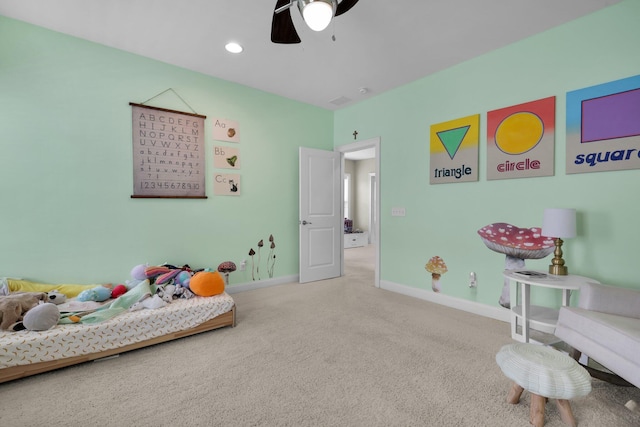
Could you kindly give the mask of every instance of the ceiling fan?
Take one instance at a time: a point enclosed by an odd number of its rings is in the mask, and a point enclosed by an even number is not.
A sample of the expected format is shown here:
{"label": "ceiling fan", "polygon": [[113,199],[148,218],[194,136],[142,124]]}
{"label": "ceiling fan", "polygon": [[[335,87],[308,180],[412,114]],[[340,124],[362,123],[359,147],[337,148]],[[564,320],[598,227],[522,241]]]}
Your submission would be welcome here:
{"label": "ceiling fan", "polygon": [[[274,12],[272,23],[271,39],[273,43],[286,44],[295,44],[301,42],[296,30],[291,16],[290,9],[297,3],[298,8],[308,26],[315,31],[321,31],[325,29],[333,18],[338,16],[350,10],[359,0],[277,0]],[[314,20],[315,16],[319,16],[319,21]]]}

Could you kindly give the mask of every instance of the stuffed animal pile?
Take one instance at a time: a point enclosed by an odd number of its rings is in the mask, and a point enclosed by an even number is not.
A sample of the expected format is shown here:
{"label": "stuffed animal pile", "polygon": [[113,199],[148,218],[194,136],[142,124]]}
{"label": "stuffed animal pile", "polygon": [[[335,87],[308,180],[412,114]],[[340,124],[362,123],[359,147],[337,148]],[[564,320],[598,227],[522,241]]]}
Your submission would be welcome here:
{"label": "stuffed animal pile", "polygon": [[11,330],[15,331],[24,330],[24,329],[32,331],[45,331],[54,327],[60,319],[60,312],[56,304],[52,303],[42,303],[28,310],[21,322],[18,322],[12,326]]}
{"label": "stuffed animal pile", "polygon": [[131,272],[132,281],[126,282],[129,290],[142,280],[148,280],[157,287],[157,294],[166,302],[170,303],[173,299],[182,298],[190,298],[194,296],[190,289],[190,282],[192,277],[195,273],[187,264],[181,267],[177,267],[169,264],[164,264],[160,266],[136,265]]}
{"label": "stuffed animal pile", "polygon": [[199,294],[193,292],[190,288],[191,278],[200,273],[198,271],[194,272],[188,265],[177,267],[169,264],[165,264],[158,266],[149,266],[145,264],[141,264],[134,267],[131,272],[132,280],[127,281],[127,286],[130,290],[143,281],[148,281],[155,286],[155,294],[150,294],[146,295],[130,307],[129,311],[160,308],[172,302],[174,299],[181,298],[187,299]]}
{"label": "stuffed animal pile", "polygon": [[[149,280],[156,288],[156,294],[152,297],[159,297],[164,303],[169,303],[178,298],[191,298],[195,295],[202,296],[214,296],[224,292],[225,286],[224,279],[218,271],[194,270],[187,265],[179,267],[168,264],[157,266],[149,266],[145,264],[134,266],[131,272],[132,280],[127,281],[127,287],[131,289],[144,280]],[[142,308],[157,308],[161,306],[158,301],[141,301],[129,310],[138,310]]]}
{"label": "stuffed animal pile", "polygon": [[11,330],[11,326],[22,320],[25,313],[42,302],[47,298],[46,293],[36,292],[26,292],[24,293],[16,293],[0,297],[0,329],[5,330]]}
{"label": "stuffed animal pile", "polygon": [[56,325],[60,317],[60,312],[55,304],[47,301],[59,299],[58,295],[54,295],[50,296],[42,292],[19,292],[0,297],[0,330],[17,331],[26,329],[36,331],[41,331],[50,329]]}
{"label": "stuffed animal pile", "polygon": [[[45,331],[60,323],[80,322],[83,315],[95,312],[95,308],[77,312],[71,312],[64,306],[61,320],[61,311],[57,306],[66,302],[73,303],[102,302],[123,296],[143,282],[149,282],[151,292],[143,291],[144,295],[129,307],[129,311],[160,308],[179,298],[187,299],[196,296],[208,297],[220,294],[225,291],[225,280],[218,271],[206,269],[194,270],[187,265],[179,267],[168,264],[157,266],[142,264],[135,266],[131,271],[131,279],[122,284],[113,285],[51,285],[15,280],[11,283],[15,286],[26,286],[30,289],[43,289],[43,292],[21,291],[14,291],[7,285],[8,295],[0,295],[0,329],[14,331],[24,330]],[[73,297],[72,301],[66,300]]]}

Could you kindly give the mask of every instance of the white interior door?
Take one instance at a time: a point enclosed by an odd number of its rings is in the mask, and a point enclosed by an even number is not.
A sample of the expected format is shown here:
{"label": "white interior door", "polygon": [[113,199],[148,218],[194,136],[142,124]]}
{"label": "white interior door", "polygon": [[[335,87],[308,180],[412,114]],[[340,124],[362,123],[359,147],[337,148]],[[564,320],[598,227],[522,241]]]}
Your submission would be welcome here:
{"label": "white interior door", "polygon": [[378,205],[377,200],[377,179],[375,173],[369,173],[369,188],[370,192],[369,197],[369,244],[376,244],[377,242],[377,208]]}
{"label": "white interior door", "polygon": [[337,277],[341,275],[342,219],[341,186],[341,158],[339,152],[327,151],[300,147],[299,158],[299,241],[300,252],[299,257],[299,282],[303,283]]}

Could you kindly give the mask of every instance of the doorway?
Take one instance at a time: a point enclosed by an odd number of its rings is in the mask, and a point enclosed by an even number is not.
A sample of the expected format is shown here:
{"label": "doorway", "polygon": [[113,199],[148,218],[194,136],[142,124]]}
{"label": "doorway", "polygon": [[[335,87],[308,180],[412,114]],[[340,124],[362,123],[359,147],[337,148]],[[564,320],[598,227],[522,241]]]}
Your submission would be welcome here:
{"label": "doorway", "polygon": [[[343,145],[334,149],[342,153],[342,172],[344,177],[346,165],[353,165],[359,162],[366,166],[366,170],[351,169],[350,178],[353,190],[349,195],[351,203],[360,198],[359,206],[351,205],[349,209],[350,216],[358,216],[353,228],[357,228],[367,232],[366,240],[368,245],[346,249],[342,246],[342,275],[348,274],[357,268],[359,273],[367,269],[373,269],[372,274],[374,286],[380,287],[380,226],[379,222],[380,202],[380,137]],[[340,205],[345,206],[344,188]],[[361,178],[358,184],[358,174]]]}

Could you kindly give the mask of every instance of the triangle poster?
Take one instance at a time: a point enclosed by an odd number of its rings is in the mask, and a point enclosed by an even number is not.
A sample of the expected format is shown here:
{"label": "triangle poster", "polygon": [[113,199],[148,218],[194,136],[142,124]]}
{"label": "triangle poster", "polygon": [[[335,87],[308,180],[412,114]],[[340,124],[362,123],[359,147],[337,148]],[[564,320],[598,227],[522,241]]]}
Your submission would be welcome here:
{"label": "triangle poster", "polygon": [[430,184],[477,181],[478,177],[479,124],[479,114],[432,125],[430,132]]}

